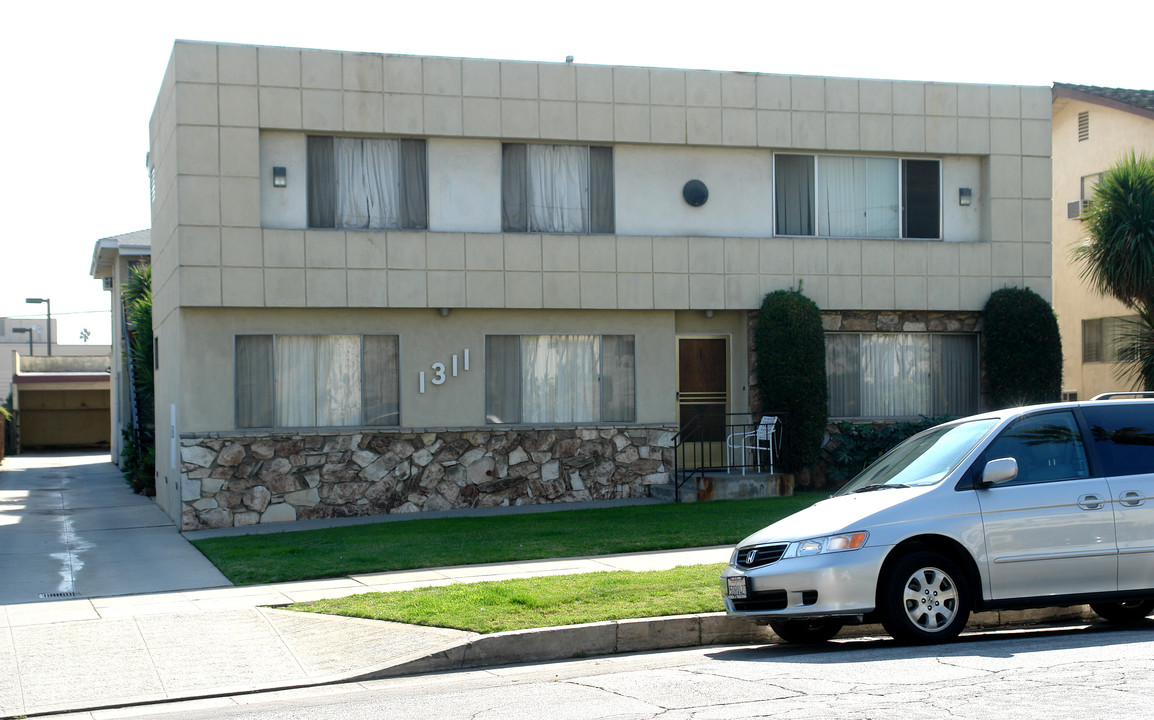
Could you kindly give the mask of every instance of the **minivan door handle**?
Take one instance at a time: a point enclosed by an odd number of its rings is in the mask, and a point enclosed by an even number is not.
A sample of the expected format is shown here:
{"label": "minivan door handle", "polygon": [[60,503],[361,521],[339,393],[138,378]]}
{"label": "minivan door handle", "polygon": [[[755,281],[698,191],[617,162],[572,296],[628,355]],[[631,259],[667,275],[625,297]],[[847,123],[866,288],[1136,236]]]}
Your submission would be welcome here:
{"label": "minivan door handle", "polygon": [[1079,507],[1086,510],[1095,510],[1100,509],[1104,506],[1098,495],[1094,494],[1087,494],[1079,497],[1078,502]]}
{"label": "minivan door handle", "polygon": [[1127,507],[1138,507],[1144,503],[1144,499],[1142,495],[1135,491],[1127,491],[1122,493],[1119,499],[1120,504]]}

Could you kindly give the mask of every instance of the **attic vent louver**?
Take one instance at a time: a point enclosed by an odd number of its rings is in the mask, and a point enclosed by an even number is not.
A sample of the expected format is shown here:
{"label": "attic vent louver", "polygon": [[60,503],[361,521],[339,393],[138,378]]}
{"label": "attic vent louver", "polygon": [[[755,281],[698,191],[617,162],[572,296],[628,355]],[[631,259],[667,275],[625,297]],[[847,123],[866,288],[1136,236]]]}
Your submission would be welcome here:
{"label": "attic vent louver", "polygon": [[1078,142],[1089,140],[1089,111],[1081,111],[1078,116]]}

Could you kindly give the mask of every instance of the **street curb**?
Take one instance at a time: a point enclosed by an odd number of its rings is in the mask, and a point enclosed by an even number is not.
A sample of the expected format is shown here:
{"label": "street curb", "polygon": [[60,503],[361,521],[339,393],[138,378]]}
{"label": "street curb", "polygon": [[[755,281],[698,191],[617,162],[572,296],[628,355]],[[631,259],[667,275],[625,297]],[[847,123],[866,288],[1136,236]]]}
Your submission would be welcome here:
{"label": "street curb", "polygon": [[[418,659],[377,669],[351,677],[347,681],[363,681],[403,676],[508,665],[715,645],[761,645],[782,642],[768,626],[760,624],[751,616],[735,616],[722,613],[705,613],[691,615],[611,621],[569,626],[512,631],[478,636],[464,643]],[[1082,623],[1098,617],[1086,606],[975,613],[967,625],[967,631],[1067,623]],[[846,626],[839,634],[838,638],[885,636],[885,631],[877,624]]]}
{"label": "street curb", "polygon": [[[759,624],[751,616],[734,616],[719,612],[677,616],[618,620],[560,627],[530,629],[474,636],[465,642],[426,655],[395,663],[302,681],[274,683],[259,687],[222,687],[215,690],[137,702],[81,708],[74,707],[44,708],[23,717],[65,713],[78,713],[187,702],[216,698],[301,689],[425,674],[492,667],[694,647],[734,645],[765,645],[781,642],[768,626]],[[976,613],[971,618],[966,630],[1006,629],[1067,623],[1080,624],[1098,618],[1086,605],[1073,607]],[[839,638],[886,636],[880,624],[846,626],[839,634]]]}

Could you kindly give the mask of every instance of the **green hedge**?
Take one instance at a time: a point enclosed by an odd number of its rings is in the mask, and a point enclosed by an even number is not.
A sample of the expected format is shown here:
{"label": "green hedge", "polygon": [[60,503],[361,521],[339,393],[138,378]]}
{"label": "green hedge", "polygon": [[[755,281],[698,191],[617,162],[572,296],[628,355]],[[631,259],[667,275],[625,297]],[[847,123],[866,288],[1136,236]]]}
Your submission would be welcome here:
{"label": "green hedge", "polygon": [[1032,290],[1020,288],[1004,288],[993,293],[985,306],[983,356],[989,400],[993,408],[1003,408],[1060,400],[1063,362],[1060,336],[1056,317],[1050,305]]}
{"label": "green hedge", "polygon": [[828,392],[825,367],[825,343],[820,311],[816,304],[799,290],[777,290],[766,295],[759,311],[754,340],[758,385],[764,412],[783,412],[784,458],[792,469],[813,467],[818,461],[828,418]]}

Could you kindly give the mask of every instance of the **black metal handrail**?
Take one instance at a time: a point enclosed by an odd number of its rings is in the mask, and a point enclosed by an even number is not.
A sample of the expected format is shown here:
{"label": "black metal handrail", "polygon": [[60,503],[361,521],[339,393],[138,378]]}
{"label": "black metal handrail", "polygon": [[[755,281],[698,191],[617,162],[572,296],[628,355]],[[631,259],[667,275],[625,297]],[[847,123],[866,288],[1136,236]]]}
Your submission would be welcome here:
{"label": "black metal handrail", "polygon": [[[680,502],[680,487],[706,473],[752,467],[744,453],[734,456],[735,447],[729,444],[731,439],[756,432],[762,415],[747,412],[692,416],[674,436],[674,461],[673,474],[675,502]],[[686,448],[690,448],[697,465],[691,468],[682,468],[681,464]]]}

